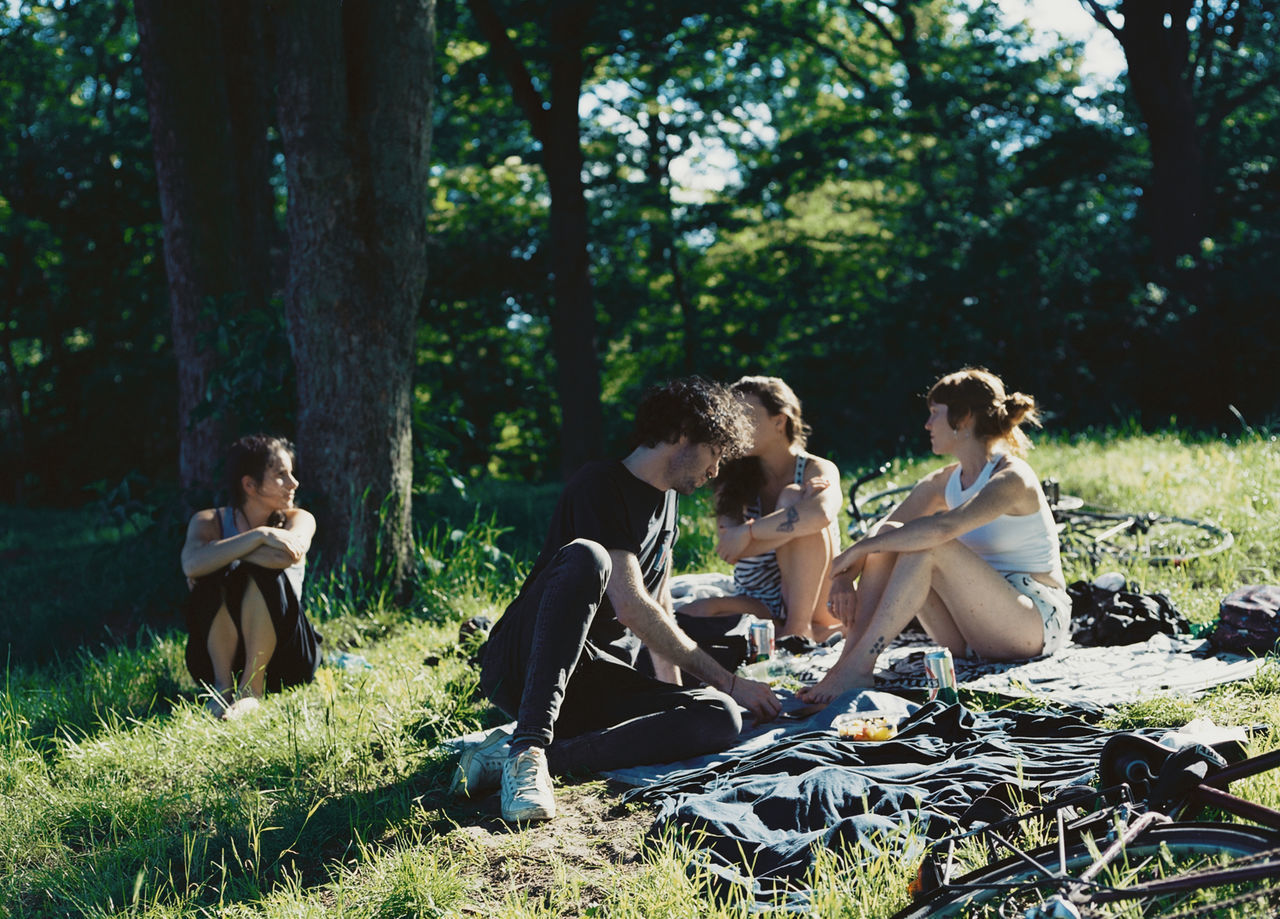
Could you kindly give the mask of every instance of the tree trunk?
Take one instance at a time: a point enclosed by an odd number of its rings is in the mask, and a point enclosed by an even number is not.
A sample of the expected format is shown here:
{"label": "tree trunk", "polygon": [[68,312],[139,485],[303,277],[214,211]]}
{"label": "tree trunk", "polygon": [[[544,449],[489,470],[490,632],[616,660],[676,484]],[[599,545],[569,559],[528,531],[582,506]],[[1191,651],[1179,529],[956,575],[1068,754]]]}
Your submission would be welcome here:
{"label": "tree trunk", "polygon": [[544,140],[544,163],[550,191],[550,238],[555,308],[552,320],[553,341],[557,363],[557,383],[562,411],[562,472],[565,478],[587,461],[598,457],[602,451],[603,426],[595,312],[588,257],[589,225],[583,181],[583,161],[578,110],[584,69],[583,50],[586,17],[576,4],[553,4],[550,17],[551,61],[551,105],[548,121],[548,135]]}
{"label": "tree trunk", "polygon": [[589,268],[589,227],[582,174],[583,163],[578,112],[584,69],[585,30],[595,3],[590,1],[551,3],[548,31],[550,54],[550,105],[545,105],[542,97],[491,0],[468,0],[468,5],[490,47],[490,54],[508,79],[515,98],[543,147],[543,161],[551,199],[549,237],[554,303],[551,317],[552,343],[557,365],[557,391],[561,407],[561,471],[566,478],[583,463],[602,454],[603,427],[595,310]]}
{"label": "tree trunk", "polygon": [[0,500],[21,505],[24,499],[24,481],[28,471],[26,452],[25,423],[17,363],[12,352],[12,337],[9,331],[9,317],[16,316],[23,291],[18,279],[26,264],[24,237],[16,234],[11,237],[7,260],[5,299],[7,307],[0,315],[0,380],[3,384],[0,401],[0,482],[6,490],[0,492]]}
{"label": "tree trunk", "polygon": [[359,6],[334,1],[288,0],[278,5],[279,110],[289,189],[288,225],[291,254],[285,298],[289,334],[298,378],[300,475],[319,517],[317,540],[323,562],[331,565],[344,556],[349,567],[366,575],[389,575],[397,585],[407,572],[411,553],[411,391],[415,322],[426,282],[426,195],[429,161],[434,42],[434,0],[394,0]]}
{"label": "tree trunk", "polygon": [[278,308],[270,301],[282,292],[287,265],[283,256],[284,236],[276,217],[274,194],[270,182],[273,166],[268,134],[274,113],[274,61],[266,7],[258,0],[222,0],[220,12],[224,45],[225,75],[231,119],[232,166],[236,181],[237,236],[246,255],[244,279],[246,309]]}
{"label": "tree trunk", "polygon": [[[1191,5],[1189,1],[1159,2],[1152,0],[1125,0],[1121,8],[1125,24],[1119,35],[1126,55],[1131,91],[1146,124],[1153,168],[1144,199],[1156,263],[1170,267],[1178,256],[1196,251],[1204,234],[1206,198],[1203,149],[1190,82],[1187,23]],[[1172,19],[1169,28],[1164,25],[1166,15]]]}
{"label": "tree trunk", "polygon": [[140,53],[146,85],[164,234],[165,265],[171,303],[173,345],[178,372],[179,480],[189,505],[208,500],[230,432],[227,417],[197,411],[202,405],[216,356],[201,341],[244,294],[244,265],[237,237],[236,188],[230,132],[231,113],[224,78],[218,4],[212,0],[193,0],[179,4],[158,0],[135,0]]}

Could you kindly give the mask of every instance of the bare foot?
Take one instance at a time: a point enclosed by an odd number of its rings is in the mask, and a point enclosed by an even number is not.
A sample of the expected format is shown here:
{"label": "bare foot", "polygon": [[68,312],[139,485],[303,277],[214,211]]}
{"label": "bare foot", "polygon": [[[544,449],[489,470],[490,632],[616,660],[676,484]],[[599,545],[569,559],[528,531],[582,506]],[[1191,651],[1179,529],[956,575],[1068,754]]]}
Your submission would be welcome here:
{"label": "bare foot", "polygon": [[229,721],[236,720],[259,710],[261,706],[260,700],[253,696],[246,696],[237,700],[227,708],[223,718]]}
{"label": "bare foot", "polygon": [[832,670],[815,685],[803,688],[797,692],[797,697],[808,703],[828,704],[840,696],[856,688],[872,688],[874,684],[874,675],[865,675],[849,671],[840,672],[838,668]]}

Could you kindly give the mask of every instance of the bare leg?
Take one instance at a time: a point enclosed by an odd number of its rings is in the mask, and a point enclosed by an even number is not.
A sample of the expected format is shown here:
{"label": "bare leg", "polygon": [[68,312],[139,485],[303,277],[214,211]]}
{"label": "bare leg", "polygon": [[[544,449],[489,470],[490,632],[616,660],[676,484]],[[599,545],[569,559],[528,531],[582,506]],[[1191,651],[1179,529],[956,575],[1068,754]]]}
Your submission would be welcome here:
{"label": "bare leg", "polygon": [[[775,553],[782,580],[782,591],[787,615],[780,631],[781,635],[799,634],[820,641],[842,626],[840,621],[825,608],[830,588],[830,567],[837,548],[828,529],[820,532],[796,537],[778,547]],[[778,508],[794,505],[804,494],[798,486],[789,486],[779,495]]]}
{"label": "bare leg", "polygon": [[207,639],[207,646],[214,675],[213,694],[205,702],[206,708],[216,717],[223,717],[234,692],[232,665],[239,639],[239,635],[224,602],[211,621]]}
{"label": "bare leg", "polygon": [[736,595],[720,597],[708,597],[690,601],[678,610],[681,614],[696,617],[709,617],[748,614],[763,619],[772,618],[769,608],[761,601],[751,597]]}
{"label": "bare leg", "polygon": [[1043,646],[1043,622],[1032,604],[970,550],[954,540],[925,551],[899,554],[881,599],[870,616],[865,631],[845,647],[840,660],[818,684],[800,692],[801,698],[811,702],[828,702],[849,690],[874,685],[874,666],[879,655],[917,614],[930,635],[960,655],[971,649],[990,659],[1015,659],[1035,656]]}
{"label": "bare leg", "polygon": [[239,691],[241,695],[249,695],[259,699],[265,694],[265,670],[275,650],[277,639],[266,602],[255,581],[249,578],[242,603],[241,620],[245,646],[245,669],[240,681]]}

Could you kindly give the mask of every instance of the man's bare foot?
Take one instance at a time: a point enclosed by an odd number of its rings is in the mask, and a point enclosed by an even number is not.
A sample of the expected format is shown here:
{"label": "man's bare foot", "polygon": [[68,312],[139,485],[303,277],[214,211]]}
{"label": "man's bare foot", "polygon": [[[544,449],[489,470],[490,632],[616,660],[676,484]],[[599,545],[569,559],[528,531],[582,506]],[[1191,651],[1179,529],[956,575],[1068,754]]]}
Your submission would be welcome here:
{"label": "man's bare foot", "polygon": [[227,708],[223,718],[229,721],[236,720],[257,711],[261,706],[261,702],[255,697],[251,695],[240,698]]}
{"label": "man's bare foot", "polygon": [[803,688],[797,692],[797,697],[806,703],[827,704],[850,691],[859,688],[872,688],[874,684],[874,676],[833,670],[815,685]]}

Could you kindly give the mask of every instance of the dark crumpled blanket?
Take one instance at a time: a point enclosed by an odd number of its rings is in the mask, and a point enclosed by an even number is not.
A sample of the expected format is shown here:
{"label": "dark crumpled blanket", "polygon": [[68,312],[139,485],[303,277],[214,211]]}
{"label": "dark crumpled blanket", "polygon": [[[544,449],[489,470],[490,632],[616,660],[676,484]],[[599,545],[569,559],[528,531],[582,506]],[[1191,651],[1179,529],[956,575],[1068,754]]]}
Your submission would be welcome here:
{"label": "dark crumpled blanket", "polygon": [[659,811],[652,833],[690,832],[707,867],[724,884],[751,883],[753,896],[764,900],[801,885],[817,845],[875,856],[895,848],[903,858],[919,854],[907,849],[908,839],[937,838],[968,824],[966,814],[995,789],[1021,791],[1030,801],[1047,797],[1067,786],[1089,782],[1095,774],[1102,745],[1114,734],[1055,711],[974,713],[961,706],[932,702],[902,724],[896,739],[878,742],[843,740],[830,731],[810,731],[736,760],[671,775],[664,781],[628,792],[627,799],[658,803]]}

